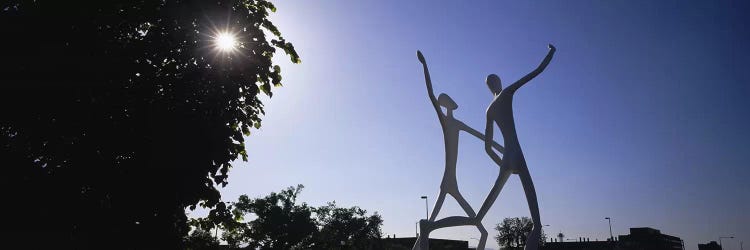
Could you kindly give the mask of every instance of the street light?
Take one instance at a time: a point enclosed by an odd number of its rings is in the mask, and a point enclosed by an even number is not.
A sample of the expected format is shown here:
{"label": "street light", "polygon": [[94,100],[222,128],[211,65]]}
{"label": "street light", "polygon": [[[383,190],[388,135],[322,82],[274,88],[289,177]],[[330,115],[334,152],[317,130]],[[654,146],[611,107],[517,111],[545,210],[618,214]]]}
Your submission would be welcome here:
{"label": "street light", "polygon": [[420,198],[425,200],[426,218],[427,219],[429,219],[428,204],[427,196],[420,196],[422,197]]}
{"label": "street light", "polygon": [[609,223],[610,237],[610,241],[614,241],[614,240],[611,227],[611,218],[609,217],[605,217],[606,221],[607,219]]}
{"label": "street light", "polygon": [[[722,244],[721,239],[725,238],[729,238],[730,239],[734,238],[734,236],[720,236],[719,239],[719,244],[721,248]],[[722,249],[723,250],[723,246]]]}

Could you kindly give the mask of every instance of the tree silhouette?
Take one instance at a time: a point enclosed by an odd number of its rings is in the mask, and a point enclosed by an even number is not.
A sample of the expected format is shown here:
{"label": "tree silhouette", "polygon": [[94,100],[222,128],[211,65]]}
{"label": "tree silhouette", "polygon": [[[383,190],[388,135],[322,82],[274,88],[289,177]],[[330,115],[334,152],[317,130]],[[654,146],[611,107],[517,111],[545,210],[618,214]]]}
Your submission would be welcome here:
{"label": "tree silhouette", "polygon": [[197,249],[211,245],[214,239],[206,237],[206,232],[221,227],[221,238],[234,248],[263,249],[381,249],[379,240],[382,236],[381,228],[383,220],[379,214],[368,215],[366,211],[358,207],[344,208],[337,207],[335,203],[330,201],[327,205],[315,208],[304,203],[298,203],[297,199],[304,186],[300,185],[296,187],[289,187],[278,193],[272,193],[262,198],[251,199],[244,195],[240,196],[237,202],[221,203],[204,218],[193,218],[189,224],[194,228],[187,241]]}
{"label": "tree silhouette", "polygon": [[[47,244],[56,248],[107,248],[170,249],[181,248],[189,230],[184,208],[197,206],[214,207],[221,198],[214,185],[227,185],[227,174],[233,160],[246,157],[243,135],[249,135],[249,127],[260,127],[263,106],[258,97],[261,92],[271,96],[271,87],[281,84],[280,68],[272,63],[271,58],[278,48],[288,54],[293,62],[300,62],[293,46],[282,38],[278,30],[266,17],[276,8],[266,0],[60,1],[11,0],[0,4],[0,28],[3,32],[0,101],[0,158],[3,169],[4,196],[11,210],[7,226],[19,242],[32,242],[41,249]],[[240,43],[235,53],[219,53],[212,47],[214,33],[224,29],[236,34]]]}
{"label": "tree silhouette", "polygon": [[[527,217],[514,217],[512,218],[506,218],[500,223],[496,225],[495,229],[498,233],[495,237],[496,240],[501,247],[508,249],[522,249],[526,244],[527,236],[531,231],[533,227],[533,221]],[[541,236],[541,241],[543,244],[546,237],[542,229]]]}
{"label": "tree silhouette", "polygon": [[243,194],[234,205],[236,218],[242,220],[246,214],[253,214],[255,219],[245,223],[243,227],[232,227],[226,238],[230,245],[236,246],[247,244],[246,248],[253,249],[311,249],[313,245],[313,236],[317,231],[315,220],[312,216],[313,208],[304,203],[298,205],[296,200],[303,186],[299,184],[296,188],[290,187],[278,193],[272,193],[264,198],[250,199]]}
{"label": "tree silhouette", "polygon": [[324,206],[317,208],[316,212],[320,229],[316,242],[317,249],[333,249],[340,248],[343,241],[345,247],[351,249],[366,249],[383,236],[380,227],[383,221],[380,215],[376,213],[370,216],[366,216],[367,211],[358,207],[344,208],[337,207],[335,202],[331,202]]}
{"label": "tree silhouette", "polygon": [[186,239],[185,244],[186,242],[186,249],[192,250],[213,249],[218,249],[220,242],[216,239],[215,234],[213,234],[209,231],[202,228],[195,228]]}

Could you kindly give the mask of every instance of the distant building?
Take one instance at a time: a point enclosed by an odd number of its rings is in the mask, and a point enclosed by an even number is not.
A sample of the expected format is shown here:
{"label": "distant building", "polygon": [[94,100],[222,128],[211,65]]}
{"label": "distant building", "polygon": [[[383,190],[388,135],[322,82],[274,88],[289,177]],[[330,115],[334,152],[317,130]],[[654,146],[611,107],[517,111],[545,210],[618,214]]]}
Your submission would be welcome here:
{"label": "distant building", "polygon": [[715,241],[710,241],[709,243],[703,244],[698,244],[698,249],[701,250],[722,250],[722,247]]}
{"label": "distant building", "polygon": [[622,249],[633,250],[684,250],[683,241],[678,237],[662,234],[659,230],[646,227],[640,228],[630,228],[630,235],[620,235],[619,238],[618,244]]}
{"label": "distant building", "polygon": [[[559,240],[556,242],[547,242],[540,248],[543,250],[684,250],[683,241],[677,237],[663,234],[658,230],[646,227],[641,228],[630,228],[630,234],[617,237],[612,241],[591,241],[587,238],[579,238],[578,241],[571,241],[563,242]],[[720,249],[704,249],[707,250],[722,250]]]}
{"label": "distant building", "polygon": [[[370,245],[365,248],[357,250],[411,250],[416,240],[416,237],[396,238],[394,234],[394,238],[383,238],[372,241]],[[429,239],[430,250],[468,250],[473,249],[468,247],[468,241],[441,239],[433,239]],[[227,245],[220,245],[217,250],[234,250],[245,249],[243,248],[233,248]],[[352,249],[344,247],[341,249]]]}
{"label": "distant building", "polygon": [[[429,238],[429,245],[431,250],[469,250],[468,241],[453,240],[443,239],[435,239]],[[380,239],[384,250],[411,250],[416,240],[416,237],[408,237],[406,238],[386,238]]]}
{"label": "distant building", "polygon": [[591,241],[587,238],[579,238],[578,241],[570,241],[566,242],[562,241],[550,242],[545,242],[543,246],[541,246],[541,250],[615,250],[617,247],[616,242],[608,241]]}

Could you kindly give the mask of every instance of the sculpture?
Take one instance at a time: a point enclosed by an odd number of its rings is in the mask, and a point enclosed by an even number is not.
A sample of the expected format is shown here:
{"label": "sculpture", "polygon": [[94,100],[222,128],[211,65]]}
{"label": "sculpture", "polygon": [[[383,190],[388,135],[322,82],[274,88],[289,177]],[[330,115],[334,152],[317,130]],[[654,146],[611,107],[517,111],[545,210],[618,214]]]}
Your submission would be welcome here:
{"label": "sculpture", "polygon": [[[433,209],[433,211],[428,221],[434,222],[443,204],[446,195],[450,194],[459,204],[469,217],[464,218],[466,224],[461,225],[470,225],[469,219],[476,217],[476,213],[460,193],[457,183],[456,176],[456,169],[458,149],[459,132],[464,131],[484,141],[485,137],[481,133],[453,117],[453,111],[459,107],[447,94],[441,93],[436,100],[432,86],[430,74],[423,55],[418,51],[418,57],[423,66],[424,73],[429,97],[438,116],[443,131],[445,150],[445,170],[440,188],[440,193]],[[480,242],[486,242],[487,236],[487,231],[480,222],[475,224],[481,235]],[[445,227],[440,221],[431,226],[434,229]],[[493,146],[499,151],[503,151],[502,147],[498,144],[494,142]],[[426,239],[417,240],[426,247],[427,243]],[[441,106],[446,109],[446,113],[442,113]],[[422,233],[422,235],[429,235],[429,233]],[[450,224],[445,226],[456,226]]]}
{"label": "sculpture", "polygon": [[[541,73],[550,62],[556,50],[554,46],[550,44],[548,53],[540,65],[533,71],[503,90],[500,79],[496,74],[490,74],[485,81],[495,97],[487,109],[487,119],[485,136],[454,118],[452,112],[459,106],[444,93],[436,100],[432,91],[432,84],[425,60],[421,52],[417,52],[418,58],[423,66],[428,93],[440,120],[445,140],[446,162],[446,168],[441,187],[441,192],[429,220],[420,220],[420,235],[412,249],[428,249],[429,233],[436,229],[455,226],[474,225],[480,230],[481,236],[477,249],[484,249],[486,243],[487,233],[481,222],[501,191],[505,183],[511,174],[518,174],[522,183],[534,225],[527,239],[525,250],[537,250],[540,239],[541,225],[536,194],[516,133],[512,109],[513,96],[516,90]],[[457,157],[458,133],[461,129],[485,141],[485,150],[489,156],[500,168],[500,173],[490,192],[476,215],[458,191],[457,184],[455,178],[455,170]],[[457,200],[469,217],[453,216],[435,221],[446,194],[450,194]],[[498,126],[503,136],[505,149],[498,145],[493,139],[494,123]],[[493,149],[494,148],[504,155],[504,162]],[[438,104],[447,108],[444,115]]]}

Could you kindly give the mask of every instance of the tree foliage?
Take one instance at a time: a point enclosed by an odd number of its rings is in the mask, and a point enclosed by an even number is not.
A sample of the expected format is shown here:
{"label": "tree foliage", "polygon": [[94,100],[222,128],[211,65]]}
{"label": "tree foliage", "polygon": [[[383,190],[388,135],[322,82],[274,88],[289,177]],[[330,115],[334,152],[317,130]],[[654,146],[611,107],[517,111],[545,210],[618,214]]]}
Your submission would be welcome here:
{"label": "tree foliage", "polygon": [[[335,202],[329,202],[327,205],[315,208],[304,203],[298,203],[297,199],[303,187],[299,185],[261,198],[250,199],[245,195],[240,196],[237,202],[233,202],[228,205],[216,206],[221,212],[211,212],[208,217],[191,219],[191,224],[194,228],[193,232],[190,237],[199,240],[205,230],[217,226],[221,228],[221,238],[232,247],[243,247],[249,249],[338,249],[343,247],[349,249],[378,249],[378,239],[382,238],[381,228],[383,220],[378,213],[368,215],[367,211],[358,207],[344,208],[336,206]],[[210,244],[211,240],[207,240],[203,243],[193,245],[200,246]],[[232,210],[231,216],[227,217],[227,210]]]}
{"label": "tree foliage", "polygon": [[234,211],[237,219],[242,219],[247,214],[251,214],[256,218],[249,222],[245,223],[244,227],[234,227],[235,230],[241,233],[231,233],[228,242],[236,243],[246,243],[250,249],[311,249],[313,236],[317,230],[315,221],[312,217],[313,208],[304,203],[298,205],[296,200],[303,186],[299,185],[295,188],[290,187],[278,193],[272,193],[264,198],[250,199],[243,194],[235,204]]}
{"label": "tree foliage", "polygon": [[[189,229],[184,209],[198,205],[212,207],[219,203],[220,195],[214,185],[227,185],[227,174],[233,160],[247,157],[243,136],[249,134],[250,127],[260,127],[263,107],[257,95],[264,93],[271,96],[271,87],[281,85],[280,68],[270,60],[278,48],[288,54],[293,62],[300,62],[293,46],[280,36],[279,30],[266,18],[276,8],[266,0],[172,0],[50,1],[12,0],[0,3],[0,28],[3,32],[3,64],[0,70],[3,80],[0,91],[0,157],[4,169],[5,200],[13,202],[11,227],[21,242],[48,242],[58,248],[98,248],[103,247],[180,249]],[[225,29],[236,34],[241,42],[235,53],[217,53],[212,43],[216,32]]]}
{"label": "tree foliage", "polygon": [[344,208],[337,207],[335,202],[331,202],[324,206],[317,208],[316,212],[320,229],[316,242],[317,249],[334,249],[340,247],[342,242],[350,248],[357,249],[366,249],[374,243],[376,239],[382,238],[382,234],[380,227],[383,221],[379,214],[375,213],[369,216],[366,215],[366,211],[358,207]]}
{"label": "tree foliage", "polygon": [[[511,218],[506,218],[500,223],[496,224],[495,230],[499,233],[494,237],[499,245],[504,248],[511,249],[517,248],[521,249],[526,246],[527,236],[531,231],[533,227],[533,221],[527,217],[515,217]],[[543,229],[541,232],[540,242],[544,243],[545,235]]]}
{"label": "tree foliage", "polygon": [[216,237],[215,233],[213,234],[208,230],[199,227],[194,229],[186,239],[185,244],[186,249],[193,250],[214,249],[218,249],[220,243]]}

